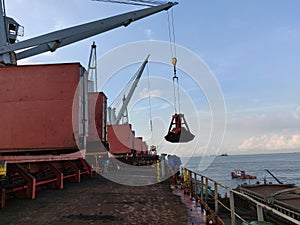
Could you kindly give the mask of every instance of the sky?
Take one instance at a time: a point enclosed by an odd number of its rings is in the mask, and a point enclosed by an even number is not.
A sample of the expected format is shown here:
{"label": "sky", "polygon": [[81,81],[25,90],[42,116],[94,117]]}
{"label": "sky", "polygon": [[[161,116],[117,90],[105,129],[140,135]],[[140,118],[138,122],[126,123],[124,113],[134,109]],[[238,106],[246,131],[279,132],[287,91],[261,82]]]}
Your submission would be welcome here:
{"label": "sky", "polygon": [[[201,59],[216,80],[224,99],[225,107],[226,128],[217,153],[240,154],[272,153],[277,152],[300,152],[300,63],[300,19],[299,14],[300,2],[296,0],[281,1],[277,0],[227,1],[203,0],[186,0],[173,7],[175,40],[178,45],[191,51]],[[103,3],[87,0],[50,1],[26,0],[6,0],[6,13],[25,27],[25,36],[19,38],[20,41],[49,32],[134,10],[143,7]],[[169,43],[168,16],[165,11],[131,24],[127,27],[118,28],[57,50],[53,53],[46,53],[20,61],[19,64],[79,62],[86,68],[91,44],[94,40],[97,45],[99,60],[114,48],[130,43],[144,41],[161,41]],[[194,148],[188,154],[200,154],[205,152],[205,148],[214,137],[209,135],[212,129],[212,119],[210,102],[215,99],[208,99],[204,87],[200,87],[200,92],[192,78],[184,70],[179,70],[180,82],[183,94],[182,105],[186,102],[184,97],[191,99],[193,111],[189,110],[188,106],[184,106],[186,119],[190,122],[191,130],[196,134],[197,143],[193,142],[191,146],[184,145],[177,147],[177,154],[185,155],[185,148]],[[172,114],[172,86],[169,82],[172,77],[172,65],[163,65],[150,61],[148,69],[153,77],[151,84],[151,92],[153,96],[164,97],[151,100],[156,144],[162,148],[168,149],[162,137],[164,135]],[[151,141],[149,130],[145,131],[144,127],[149,127],[149,116],[140,117],[140,109],[145,108],[144,115],[148,115],[147,103],[147,77],[135,92],[135,99],[130,107],[130,121],[138,134]],[[140,65],[134,62],[132,65],[117,72],[111,82],[102,86],[111,103],[131,76],[126,80],[124,74],[133,74]],[[168,88],[159,85],[162,78],[169,84]],[[186,64],[178,51],[181,65]],[[194,116],[200,124],[194,122]]]}

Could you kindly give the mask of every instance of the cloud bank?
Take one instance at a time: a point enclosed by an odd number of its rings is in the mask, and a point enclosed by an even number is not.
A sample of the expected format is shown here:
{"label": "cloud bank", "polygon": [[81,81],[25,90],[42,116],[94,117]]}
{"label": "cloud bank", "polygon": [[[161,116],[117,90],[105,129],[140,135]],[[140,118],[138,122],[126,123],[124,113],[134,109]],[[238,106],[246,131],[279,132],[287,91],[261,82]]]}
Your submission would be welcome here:
{"label": "cloud bank", "polygon": [[292,149],[300,148],[300,135],[298,134],[285,135],[283,134],[264,134],[266,135],[258,136],[253,136],[246,139],[238,146],[239,151],[240,150],[257,150],[261,149],[268,150]]}

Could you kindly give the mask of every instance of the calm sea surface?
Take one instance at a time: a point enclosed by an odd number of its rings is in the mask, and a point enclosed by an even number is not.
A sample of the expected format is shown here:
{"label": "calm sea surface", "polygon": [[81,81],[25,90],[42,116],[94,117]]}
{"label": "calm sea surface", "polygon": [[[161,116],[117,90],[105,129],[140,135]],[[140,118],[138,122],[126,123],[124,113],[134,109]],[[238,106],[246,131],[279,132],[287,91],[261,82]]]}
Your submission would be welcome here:
{"label": "calm sea surface", "polygon": [[[267,182],[277,183],[275,179],[271,176],[264,170],[266,169],[270,170],[281,182],[286,183],[293,183],[300,187],[300,153],[281,153],[279,154],[268,154],[246,155],[239,155],[217,156],[214,160],[206,170],[200,171],[199,168],[199,163],[202,157],[192,157],[184,166],[188,168],[203,175],[207,176],[229,187],[234,188],[240,184],[247,183],[254,183],[258,181],[262,183],[265,177],[267,180]],[[256,180],[240,180],[231,178],[231,172],[237,168],[246,170],[246,174],[258,176]]]}

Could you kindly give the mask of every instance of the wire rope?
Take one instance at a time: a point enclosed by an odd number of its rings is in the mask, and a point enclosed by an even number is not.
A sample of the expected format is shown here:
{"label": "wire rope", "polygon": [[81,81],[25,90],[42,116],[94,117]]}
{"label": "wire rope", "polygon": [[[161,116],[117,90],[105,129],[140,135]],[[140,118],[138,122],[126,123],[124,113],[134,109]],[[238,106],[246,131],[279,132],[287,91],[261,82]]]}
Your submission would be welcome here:
{"label": "wire rope", "polygon": [[172,7],[171,10],[171,14],[172,22],[171,26],[172,24],[173,38],[173,43],[174,53],[174,57],[177,57],[176,50],[176,42],[175,29],[175,25],[173,24],[175,24],[174,20],[175,22],[174,17],[174,11]]}
{"label": "wire rope", "polygon": [[179,79],[176,73],[176,65],[177,61],[176,54],[177,56],[176,49],[176,40],[175,33],[174,16],[174,12],[172,8],[171,11],[171,16],[167,10],[168,23],[168,27],[169,39],[171,53],[172,59],[172,63],[174,67],[173,86],[173,90],[174,106],[175,114],[177,113],[177,109],[179,113],[180,111],[180,94],[179,83]]}
{"label": "wire rope", "polygon": [[173,91],[174,105],[175,114],[177,114],[177,103],[176,92],[176,88],[175,85],[176,87],[175,78],[178,82],[178,77],[173,77]]}
{"label": "wire rope", "polygon": [[148,96],[149,112],[150,122],[149,122],[150,124],[151,138],[151,142],[152,146],[154,144],[153,129],[152,111],[151,96],[150,78],[149,67],[148,63],[147,65],[147,77],[148,83],[147,81],[148,85]]}
{"label": "wire rope", "polygon": [[177,87],[177,93],[178,97],[177,95],[178,101],[178,112],[180,113],[181,112],[180,97],[180,89],[179,84],[179,80],[177,77],[177,85],[176,83]]}

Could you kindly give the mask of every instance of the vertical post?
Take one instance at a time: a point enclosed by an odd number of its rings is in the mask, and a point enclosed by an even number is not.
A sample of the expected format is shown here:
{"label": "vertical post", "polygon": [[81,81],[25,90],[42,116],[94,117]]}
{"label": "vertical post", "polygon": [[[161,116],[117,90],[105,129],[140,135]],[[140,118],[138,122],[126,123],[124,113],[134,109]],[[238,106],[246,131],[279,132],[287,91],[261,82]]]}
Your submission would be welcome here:
{"label": "vertical post", "polygon": [[208,200],[208,190],[209,192],[208,183],[208,179],[209,178],[205,177],[205,191],[206,189],[205,194],[205,201],[207,204]]}
{"label": "vertical post", "polygon": [[198,188],[197,175],[198,174],[194,173],[194,177],[195,181],[194,188],[195,195],[194,195],[196,199],[196,203],[198,200]]}
{"label": "vertical post", "polygon": [[187,184],[188,178],[187,174],[187,170],[185,167],[183,170],[183,179],[185,187]]}
{"label": "vertical post", "polygon": [[258,221],[264,221],[263,210],[261,206],[259,205],[257,205],[257,215]]}
{"label": "vertical post", "polygon": [[191,171],[187,170],[187,186],[188,194],[190,194],[190,172]]}
{"label": "vertical post", "polygon": [[94,41],[92,47],[94,50],[94,60],[95,76],[95,91],[98,92],[98,82],[97,67],[97,54],[96,45]]}
{"label": "vertical post", "polygon": [[166,173],[165,160],[167,159],[164,158],[163,157],[161,161],[160,159],[161,173],[161,177],[166,177]]}
{"label": "vertical post", "polygon": [[201,193],[200,191],[200,197],[202,203],[203,201],[203,192],[204,188],[203,187],[204,182],[204,178],[201,174],[201,180],[200,189]]}
{"label": "vertical post", "polygon": [[234,194],[231,190],[230,193],[230,202],[231,218],[231,225],[235,225],[236,224],[235,217],[235,207],[234,198]]}
{"label": "vertical post", "polygon": [[5,14],[4,16],[4,11],[2,3],[2,0],[0,3],[0,46],[8,45],[7,44],[7,33],[6,26],[4,18]]}
{"label": "vertical post", "polygon": [[[0,45],[1,47],[6,46],[9,44],[8,41],[7,33],[7,29],[5,21],[4,9],[1,0],[0,5]],[[5,53],[0,55],[0,62],[3,62],[5,64],[11,64],[12,62],[11,58],[9,53]]]}
{"label": "vertical post", "polygon": [[[86,149],[86,141],[89,134],[89,130],[88,123],[89,120],[88,115],[88,77],[86,73],[84,71],[83,73],[83,97],[84,95],[83,100],[83,120],[84,124],[83,131],[84,136],[83,139],[83,149]],[[91,169],[90,172],[93,170],[90,168]]]}
{"label": "vertical post", "polygon": [[189,183],[190,197],[192,197],[193,193],[193,186],[192,175],[192,171],[189,170]]}
{"label": "vertical post", "polygon": [[96,173],[100,173],[100,167],[99,162],[98,155],[95,155],[95,165],[96,163],[95,167],[97,167],[95,169]]}
{"label": "vertical post", "polygon": [[214,182],[214,197],[215,209],[215,213],[217,216],[218,212],[218,186],[217,182]]}
{"label": "vertical post", "polygon": [[158,182],[162,181],[160,179],[160,162],[158,159],[156,164],[157,170],[157,182]]}
{"label": "vertical post", "polygon": [[203,203],[203,184],[204,180],[202,175],[201,176],[200,190],[200,198]]}
{"label": "vertical post", "polygon": [[164,154],[162,154],[160,158],[160,162],[161,174],[161,179],[164,179],[165,178],[167,173],[166,170],[167,169],[166,166],[166,159]]}

